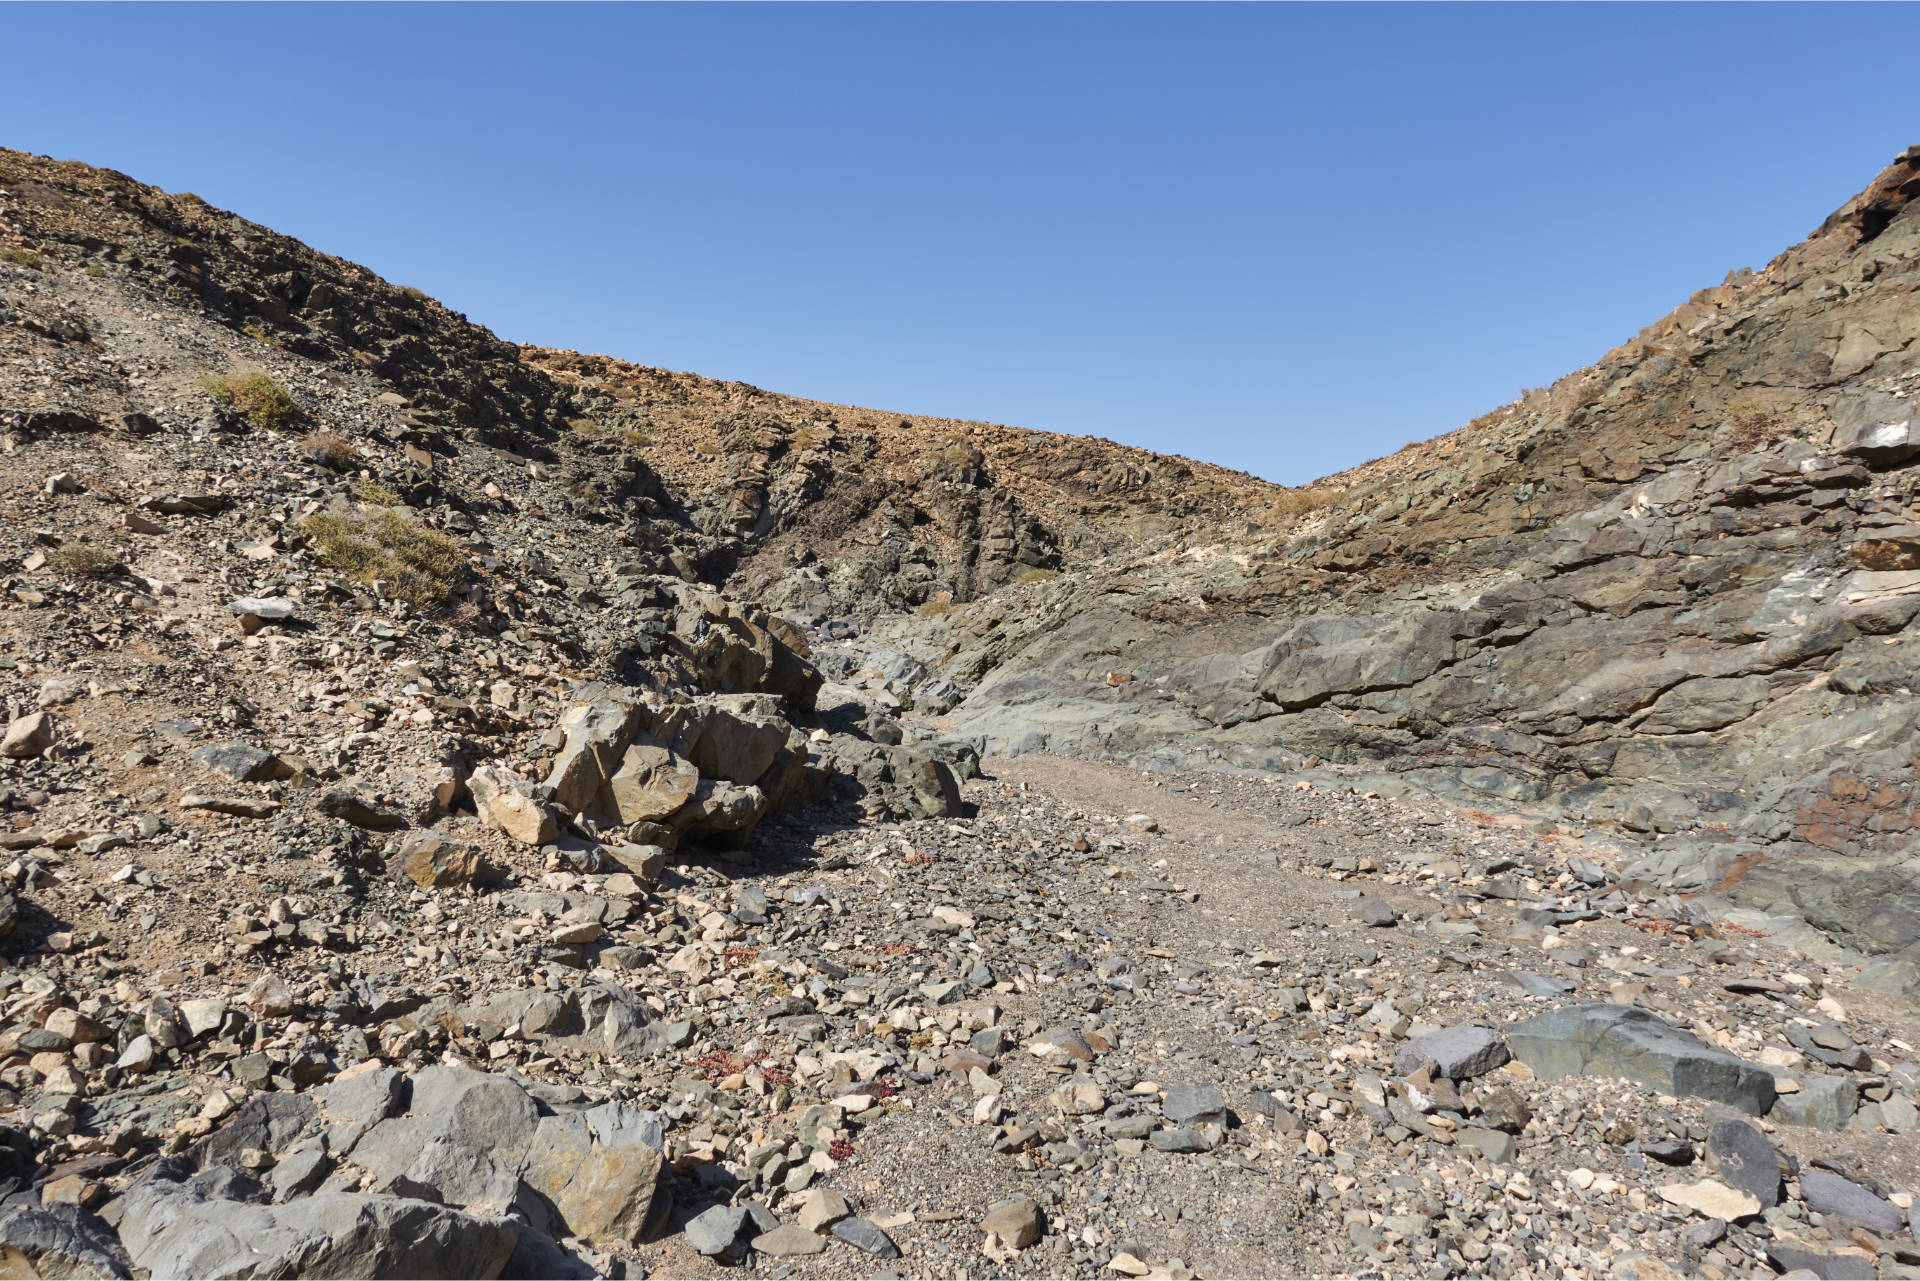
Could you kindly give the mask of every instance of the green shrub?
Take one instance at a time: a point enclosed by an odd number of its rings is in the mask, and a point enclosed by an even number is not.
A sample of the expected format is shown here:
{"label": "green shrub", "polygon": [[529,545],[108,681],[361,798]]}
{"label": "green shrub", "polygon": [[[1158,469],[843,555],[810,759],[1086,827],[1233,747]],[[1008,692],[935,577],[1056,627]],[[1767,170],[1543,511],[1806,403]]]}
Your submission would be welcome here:
{"label": "green shrub", "polygon": [[0,249],[0,260],[33,270],[39,270],[43,265],[43,259],[39,254],[31,251],[12,248]]}
{"label": "green shrub", "polygon": [[377,481],[366,478],[358,478],[354,486],[355,494],[361,501],[371,504],[388,507],[401,505],[403,498],[401,494]]}
{"label": "green shrub", "polygon": [[1026,570],[1019,575],[1015,581],[1020,584],[1028,584],[1046,581],[1059,576],[1061,571],[1057,569],[1033,567]]}
{"label": "green shrub", "polygon": [[467,553],[457,541],[418,522],[399,511],[379,508],[349,516],[325,510],[306,517],[299,526],[321,564],[359,583],[385,582],[387,595],[423,610],[441,607],[467,565]]}
{"label": "green shrub", "polygon": [[244,414],[255,426],[265,430],[275,430],[297,421],[300,416],[299,407],[286,388],[261,371],[255,370],[235,375],[209,376],[202,385],[211,396]]}
{"label": "green shrub", "polygon": [[85,269],[85,273],[88,277],[97,279],[105,277],[107,273],[103,267],[97,263],[89,263]]}

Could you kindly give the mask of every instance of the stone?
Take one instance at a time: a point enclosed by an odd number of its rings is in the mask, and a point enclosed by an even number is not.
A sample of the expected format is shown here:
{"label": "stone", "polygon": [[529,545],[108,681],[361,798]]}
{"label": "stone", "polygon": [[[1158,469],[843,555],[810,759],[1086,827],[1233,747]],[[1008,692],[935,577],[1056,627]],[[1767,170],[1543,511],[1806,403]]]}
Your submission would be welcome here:
{"label": "stone", "polygon": [[813,1188],[803,1198],[795,1221],[809,1231],[818,1232],[850,1214],[850,1208],[844,1197],[836,1191],[826,1188]]}
{"label": "stone", "polygon": [[556,755],[546,783],[555,802],[577,813],[585,811],[620,766],[621,758],[642,720],[643,708],[631,702],[603,699],[572,706],[562,715],[558,728],[565,734],[565,744]]}
{"label": "stone", "polygon": [[1614,1005],[1565,1006],[1505,1028],[1505,1037],[1512,1054],[1543,1080],[1573,1075],[1623,1076],[1672,1095],[1709,1098],[1757,1116],[1764,1115],[1776,1097],[1772,1077],[1764,1069],[1708,1046],[1692,1034],[1672,1027],[1638,1007]]}
{"label": "stone", "polygon": [[267,597],[263,598],[238,598],[229,602],[228,608],[231,613],[237,615],[243,632],[250,635],[258,631],[265,625],[271,623],[290,623],[298,618],[298,606],[294,601],[283,597]]}
{"label": "stone", "polygon": [[751,1238],[759,1232],[753,1226],[745,1207],[715,1205],[689,1220],[683,1230],[689,1247],[703,1256],[719,1258],[731,1264],[744,1262],[751,1248]]}
{"label": "stone", "polygon": [[474,770],[467,782],[482,818],[521,844],[540,845],[551,843],[559,830],[552,810],[535,798],[533,786],[501,767],[483,766]]}
{"label": "stone", "polygon": [[1707,1149],[1710,1162],[1722,1179],[1731,1186],[1755,1198],[1762,1210],[1769,1209],[1781,1202],[1782,1180],[1779,1159],[1770,1141],[1753,1125],[1735,1118],[1714,1122],[1709,1131]]}
{"label": "stone", "polygon": [[1039,1205],[1030,1197],[1017,1197],[997,1202],[989,1208],[981,1223],[982,1229],[997,1236],[1003,1245],[1014,1250],[1024,1250],[1039,1240],[1044,1231],[1044,1221]]}
{"label": "stone", "polygon": [[618,768],[610,777],[606,787],[607,803],[616,819],[623,824],[663,822],[681,810],[694,796],[701,782],[699,772],[693,764],[663,746],[636,744],[626,749]]}
{"label": "stone", "polygon": [[7,726],[4,737],[0,739],[0,755],[15,759],[30,759],[40,756],[54,744],[55,722],[51,714],[46,712],[33,712],[14,719]]}
{"label": "stone", "polygon": [[1225,1100],[1218,1088],[1211,1085],[1182,1084],[1170,1086],[1162,1106],[1162,1113],[1169,1122],[1176,1124],[1192,1122],[1224,1122],[1226,1107]]}
{"label": "stone", "polygon": [[1858,1103],[1858,1087],[1851,1079],[1837,1076],[1813,1076],[1800,1078],[1798,1090],[1779,1094],[1768,1117],[1777,1123],[1833,1131],[1842,1130],[1856,1110]]}
{"label": "stone", "polygon": [[264,781],[285,776],[288,772],[280,757],[239,740],[205,745],[189,753],[189,760],[197,767],[210,773],[215,773],[240,783]]}
{"label": "stone", "polygon": [[1513,1135],[1497,1130],[1470,1128],[1459,1131],[1455,1137],[1455,1145],[1475,1152],[1498,1164],[1512,1163],[1517,1151],[1517,1145]]}
{"label": "stone", "polygon": [[1906,1224],[1903,1212],[1867,1189],[1838,1175],[1822,1170],[1806,1170],[1800,1176],[1800,1196],[1809,1208],[1843,1227],[1859,1227],[1884,1236],[1901,1232]]}
{"label": "stone", "polygon": [[541,1118],[530,1140],[520,1178],[552,1204],[567,1235],[598,1241],[638,1242],[651,1220],[665,1170],[665,1127],[663,1117],[620,1102],[609,1102],[584,1111],[563,1113]]}
{"label": "stone", "polygon": [[394,858],[392,869],[396,876],[424,889],[465,886],[490,878],[494,872],[480,847],[427,831],[419,831],[408,834]]}
{"label": "stone", "polygon": [[[268,973],[261,975],[248,987],[240,998],[241,1002],[259,1016],[265,1018],[284,1017],[292,1012],[295,1003],[291,990],[285,981],[275,974]],[[155,1030],[150,1019],[149,1032]]]}
{"label": "stone", "polygon": [[205,1197],[182,1184],[153,1179],[138,1184],[124,1195],[119,1235],[134,1266],[155,1277],[260,1277],[285,1276],[446,1279],[497,1276],[505,1269],[525,1228],[514,1219],[476,1216],[423,1200],[349,1194],[315,1194],[279,1206]]}
{"label": "stone", "polygon": [[1827,1253],[1802,1242],[1786,1239],[1767,1242],[1765,1249],[1766,1257],[1773,1267],[1788,1276],[1811,1276],[1822,1281],[1877,1281],[1880,1275],[1874,1260],[1863,1253]]}
{"label": "stone", "polygon": [[75,1203],[57,1203],[43,1207],[12,1205],[0,1207],[0,1276],[23,1278],[128,1278],[133,1265],[118,1239],[99,1219]]}
{"label": "stone", "polygon": [[1395,1057],[1395,1071],[1405,1076],[1425,1069],[1430,1075],[1458,1081],[1480,1076],[1501,1066],[1510,1060],[1508,1046],[1499,1033],[1484,1027],[1458,1026],[1427,1033],[1412,1040]]}
{"label": "stone", "polygon": [[1106,1103],[1105,1095],[1100,1087],[1090,1082],[1071,1082],[1048,1095],[1048,1105],[1055,1110],[1070,1116],[1082,1116],[1096,1114],[1104,1110]]}
{"label": "stone", "polygon": [[794,1223],[788,1223],[756,1236],[752,1242],[754,1250],[776,1257],[790,1257],[812,1255],[822,1253],[828,1245],[824,1238]]}
{"label": "stone", "polygon": [[871,1220],[860,1217],[847,1217],[833,1223],[830,1230],[833,1236],[866,1253],[882,1259],[893,1259],[901,1257],[901,1250],[889,1235]]}
{"label": "stone", "polygon": [[1367,897],[1359,900],[1350,907],[1349,914],[1356,921],[1366,926],[1377,928],[1392,927],[1400,918],[1399,912],[1386,902],[1377,898]]}
{"label": "stone", "polygon": [[1757,1215],[1761,1209],[1760,1201],[1752,1195],[1713,1180],[1702,1180],[1693,1184],[1672,1184],[1657,1186],[1655,1191],[1663,1200],[1690,1210],[1707,1218],[1733,1221]]}
{"label": "stone", "polygon": [[355,788],[341,787],[327,790],[321,794],[315,803],[315,809],[320,813],[371,830],[389,830],[406,826],[407,816],[396,808],[381,804],[363,795]]}

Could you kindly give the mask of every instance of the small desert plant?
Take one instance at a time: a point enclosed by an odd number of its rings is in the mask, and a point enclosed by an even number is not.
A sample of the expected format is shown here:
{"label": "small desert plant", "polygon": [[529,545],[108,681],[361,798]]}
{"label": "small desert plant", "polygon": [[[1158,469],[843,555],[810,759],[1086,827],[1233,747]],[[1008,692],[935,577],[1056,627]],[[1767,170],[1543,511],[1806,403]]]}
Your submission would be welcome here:
{"label": "small desert plant", "polygon": [[43,264],[43,259],[38,253],[14,248],[0,249],[0,260],[32,270],[40,270]]}
{"label": "small desert plant", "polygon": [[357,448],[352,440],[338,433],[324,430],[314,432],[307,436],[302,447],[302,453],[309,461],[336,471],[344,471],[355,465],[359,457]]}
{"label": "small desert plant", "polygon": [[53,571],[64,576],[76,578],[94,578],[105,577],[119,567],[119,563],[113,555],[95,546],[80,541],[66,541],[47,554],[46,565]]}
{"label": "small desert plant", "polygon": [[300,415],[299,408],[286,388],[261,371],[254,370],[239,374],[209,376],[202,384],[208,394],[244,414],[255,426],[265,430],[275,430],[297,420]]}
{"label": "small desert plant", "polygon": [[1764,447],[1787,433],[1791,426],[1790,418],[1784,411],[1755,402],[1747,401],[1728,405],[1726,412],[1726,438],[1729,448],[1734,452],[1750,452]]}
{"label": "small desert plant", "polygon": [[85,269],[85,273],[88,277],[97,279],[105,277],[107,273],[103,267],[97,263],[89,263]]}
{"label": "small desert plant", "polygon": [[623,439],[625,444],[631,448],[643,448],[652,444],[652,438],[647,432],[636,429],[629,429],[624,434]]}
{"label": "small desert plant", "polygon": [[274,334],[260,321],[254,318],[250,318],[242,324],[242,331],[245,335],[265,344],[278,346],[278,341]]}
{"label": "small desert plant", "polygon": [[428,296],[425,291],[417,287],[407,286],[399,288],[399,292],[406,297],[414,301],[423,302],[428,301]]}
{"label": "small desert plant", "polygon": [[356,480],[354,490],[356,497],[363,502],[380,506],[398,506],[404,501],[401,494],[377,481],[364,477]]}
{"label": "small desert plant", "polygon": [[1285,517],[1299,517],[1330,505],[1345,495],[1343,490],[1318,486],[1308,486],[1284,490],[1274,498],[1272,505],[1275,514]]}
{"label": "small desert plant", "polygon": [[960,604],[950,600],[943,601],[936,600],[923,603],[917,607],[918,615],[925,617],[936,617],[951,613],[961,608]]}
{"label": "small desert plant", "polygon": [[1019,574],[1015,581],[1020,584],[1028,584],[1046,581],[1058,577],[1060,573],[1059,569],[1032,567]]}
{"label": "small desert plant", "polygon": [[304,518],[299,527],[321,563],[360,583],[385,582],[387,595],[423,610],[442,606],[467,565],[466,553],[456,541],[398,511],[380,508],[349,515],[324,510]]}

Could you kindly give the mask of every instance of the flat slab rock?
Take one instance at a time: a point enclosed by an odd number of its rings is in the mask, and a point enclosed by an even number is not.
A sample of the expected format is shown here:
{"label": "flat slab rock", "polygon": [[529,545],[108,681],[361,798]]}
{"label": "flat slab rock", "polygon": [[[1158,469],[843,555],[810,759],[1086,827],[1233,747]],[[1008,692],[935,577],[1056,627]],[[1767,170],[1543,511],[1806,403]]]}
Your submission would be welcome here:
{"label": "flat slab rock", "polygon": [[1506,1041],[1514,1056],[1543,1080],[1576,1075],[1626,1077],[1671,1095],[1712,1099],[1757,1116],[1766,1114],[1775,1099],[1773,1077],[1765,1069],[1709,1046],[1691,1033],[1675,1028],[1643,1010],[1628,1006],[1596,1004],[1564,1007],[1506,1027]]}
{"label": "flat slab rock", "polygon": [[1406,1076],[1423,1069],[1434,1075],[1457,1081],[1482,1075],[1509,1062],[1509,1047],[1499,1033],[1484,1027],[1460,1026],[1441,1029],[1415,1038],[1405,1046],[1395,1060],[1395,1070]]}

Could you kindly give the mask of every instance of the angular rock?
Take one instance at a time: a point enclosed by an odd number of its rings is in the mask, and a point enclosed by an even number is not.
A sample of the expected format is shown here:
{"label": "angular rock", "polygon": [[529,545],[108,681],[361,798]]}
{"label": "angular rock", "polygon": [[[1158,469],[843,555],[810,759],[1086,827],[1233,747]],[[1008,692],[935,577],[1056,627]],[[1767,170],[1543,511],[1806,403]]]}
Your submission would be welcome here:
{"label": "angular rock", "polygon": [[535,797],[533,786],[502,767],[484,765],[474,770],[467,781],[480,816],[521,844],[540,845],[552,842],[558,831],[556,820],[550,809]]}
{"label": "angular rock", "polygon": [[235,782],[257,782],[282,777],[288,772],[280,758],[273,753],[256,748],[239,740],[201,746],[189,754],[189,759],[200,769],[225,776]]}
{"label": "angular rock", "polygon": [[1902,1211],[1865,1188],[1836,1174],[1821,1170],[1807,1170],[1800,1177],[1801,1197],[1808,1207],[1844,1227],[1859,1227],[1884,1236],[1900,1232],[1905,1227],[1905,1216]]}
{"label": "angular rock", "polygon": [[1410,1075],[1424,1069],[1432,1075],[1458,1081],[1480,1076],[1501,1066],[1509,1060],[1508,1046],[1499,1033],[1487,1028],[1471,1026],[1458,1026],[1427,1033],[1410,1041],[1395,1058],[1395,1071],[1403,1075]]}
{"label": "angular rock", "polygon": [[394,859],[392,869],[396,875],[423,889],[469,885],[487,879],[494,873],[480,847],[424,830],[407,835]]}
{"label": "angular rock", "polygon": [[1044,1230],[1044,1219],[1038,1203],[1028,1197],[1018,1197],[996,1203],[990,1207],[980,1223],[983,1230],[998,1236],[1003,1244],[1015,1250],[1024,1250],[1039,1240]]}
{"label": "angular rock", "polygon": [[1778,1157],[1772,1144],[1757,1128],[1745,1122],[1731,1119],[1714,1123],[1709,1130],[1708,1149],[1709,1158],[1722,1180],[1738,1190],[1754,1197],[1761,1210],[1769,1209],[1781,1202],[1782,1176]]}
{"label": "angular rock", "polygon": [[0,1276],[44,1279],[130,1277],[132,1265],[120,1242],[106,1225],[76,1204],[56,1202],[43,1208],[14,1205],[0,1208]]}
{"label": "angular rock", "polygon": [[847,1217],[834,1222],[830,1229],[832,1235],[866,1253],[882,1259],[892,1259],[902,1257],[898,1246],[887,1233],[870,1220],[862,1217]]}
{"label": "angular rock", "polygon": [[1703,1180],[1693,1184],[1672,1184],[1659,1186],[1655,1190],[1660,1197],[1672,1204],[1684,1207],[1710,1219],[1718,1219],[1731,1222],[1758,1214],[1761,1208],[1758,1199],[1748,1193],[1712,1180]]}
{"label": "angular rock", "polygon": [[38,757],[53,745],[55,721],[51,714],[46,712],[33,712],[15,719],[8,724],[3,738],[0,738],[0,755],[15,759],[27,759]]}
{"label": "angular rock", "polygon": [[1567,1006],[1506,1027],[1504,1034],[1511,1053],[1541,1078],[1549,1080],[1571,1075],[1622,1076],[1674,1095],[1705,1098],[1734,1106],[1753,1115],[1764,1115],[1776,1097],[1772,1077],[1764,1069],[1709,1046],[1690,1033],[1676,1029],[1637,1007],[1610,1005]]}
{"label": "angular rock", "polygon": [[754,1249],[773,1257],[792,1257],[819,1254],[826,1249],[827,1244],[824,1238],[794,1223],[788,1223],[755,1237],[752,1243]]}

